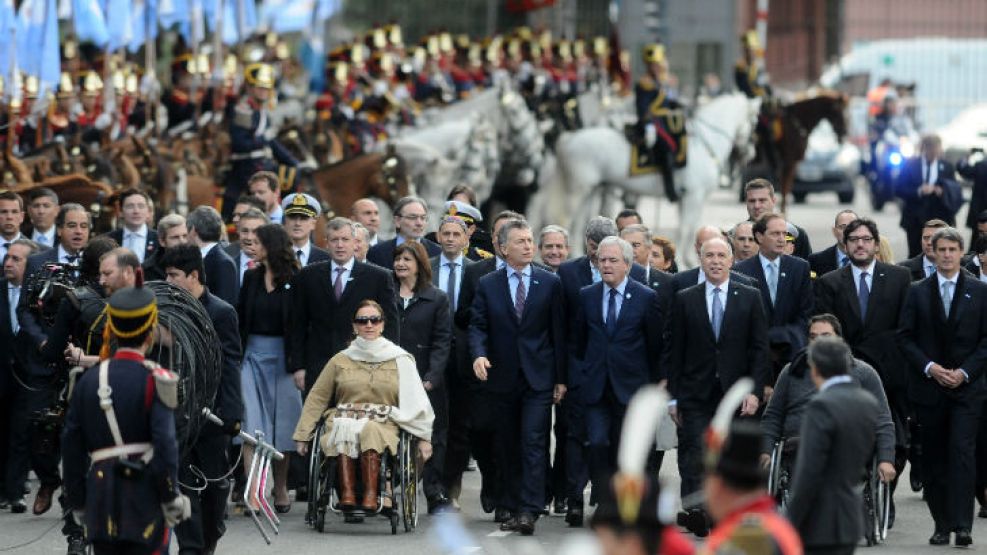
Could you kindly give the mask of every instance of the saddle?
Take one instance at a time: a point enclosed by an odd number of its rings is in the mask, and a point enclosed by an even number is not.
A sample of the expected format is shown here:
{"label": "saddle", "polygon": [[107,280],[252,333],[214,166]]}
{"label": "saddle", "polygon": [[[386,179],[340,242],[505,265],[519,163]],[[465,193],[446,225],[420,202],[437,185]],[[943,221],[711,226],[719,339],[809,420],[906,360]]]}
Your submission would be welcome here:
{"label": "saddle", "polygon": [[626,124],[624,130],[624,134],[631,146],[630,174],[633,176],[660,172],[660,164],[655,150],[662,149],[670,151],[674,154],[674,169],[681,169],[687,164],[688,142],[684,114],[677,110],[668,112],[657,120],[659,124],[655,148],[647,148],[641,124]]}

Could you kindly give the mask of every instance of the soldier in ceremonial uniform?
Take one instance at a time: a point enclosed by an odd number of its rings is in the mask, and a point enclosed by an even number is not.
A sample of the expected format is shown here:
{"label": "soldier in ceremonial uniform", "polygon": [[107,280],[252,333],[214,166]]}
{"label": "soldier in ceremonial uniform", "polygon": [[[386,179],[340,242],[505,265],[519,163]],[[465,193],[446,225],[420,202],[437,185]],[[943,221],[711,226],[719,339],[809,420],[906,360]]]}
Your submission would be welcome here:
{"label": "soldier in ceremonial uniform", "polygon": [[172,87],[162,100],[167,112],[169,134],[175,135],[194,129],[195,125],[196,112],[203,96],[202,90],[196,90],[193,94],[193,87],[198,65],[190,52],[175,57],[171,65],[171,71]]}
{"label": "soldier in ceremonial uniform", "polygon": [[638,123],[647,148],[652,149],[661,173],[666,196],[671,201],[675,201],[679,198],[674,185],[674,169],[684,166],[687,152],[687,139],[685,131],[685,115],[680,104],[669,96],[665,81],[667,74],[667,64],[663,45],[657,44],[643,46],[642,55],[647,67],[647,73],[639,79],[634,89]]}
{"label": "soldier in ceremonial uniform", "polygon": [[247,94],[236,104],[229,132],[231,141],[232,165],[226,180],[222,209],[224,218],[230,218],[236,200],[245,189],[249,178],[258,171],[278,171],[277,164],[287,167],[281,173],[290,174],[291,178],[282,180],[282,188],[290,188],[298,162],[274,137],[270,124],[269,101],[275,84],[273,70],[269,64],[257,63],[247,66],[244,72]]}
{"label": "soldier in ceremonial uniform", "polygon": [[778,168],[779,157],[775,143],[781,139],[781,123],[778,117],[778,108],[772,95],[772,91],[763,68],[763,53],[758,33],[751,29],[741,37],[741,47],[744,55],[735,65],[734,76],[736,87],[749,98],[761,98],[762,102],[756,130],[758,140],[759,158],[766,161],[773,168]]}
{"label": "soldier in ceremonial uniform", "polygon": [[86,525],[87,540],[96,554],[137,553],[155,553],[167,549],[171,528],[189,516],[189,499],[179,493],[177,480],[178,458],[174,411],[178,403],[178,376],[143,357],[153,342],[158,311],[154,293],[139,286],[116,291],[110,298],[107,311],[107,331],[118,347],[112,358],[108,357],[108,344],[104,344],[102,363],[79,378],[71,398],[62,438],[67,506],[75,518]]}

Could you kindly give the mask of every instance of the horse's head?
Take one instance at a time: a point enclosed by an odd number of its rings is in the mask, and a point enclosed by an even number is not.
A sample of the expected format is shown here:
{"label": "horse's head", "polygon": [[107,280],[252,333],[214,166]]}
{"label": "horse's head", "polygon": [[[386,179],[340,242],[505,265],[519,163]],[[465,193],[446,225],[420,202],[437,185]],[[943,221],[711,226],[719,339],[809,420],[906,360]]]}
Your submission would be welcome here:
{"label": "horse's head", "polygon": [[401,198],[410,195],[410,186],[406,164],[392,144],[388,144],[380,160],[380,190],[376,191],[376,195],[392,206]]}
{"label": "horse's head", "polygon": [[823,103],[824,114],[823,118],[829,121],[840,142],[842,142],[847,133],[846,110],[848,106],[848,100],[847,95],[835,92],[824,96],[827,101]]}

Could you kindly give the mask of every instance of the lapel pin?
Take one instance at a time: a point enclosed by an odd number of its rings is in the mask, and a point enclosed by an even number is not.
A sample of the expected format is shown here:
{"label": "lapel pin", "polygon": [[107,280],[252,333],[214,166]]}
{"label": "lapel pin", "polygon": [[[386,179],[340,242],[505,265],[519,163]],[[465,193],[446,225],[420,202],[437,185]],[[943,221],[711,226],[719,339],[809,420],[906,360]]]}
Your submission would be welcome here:
{"label": "lapel pin", "polygon": [[536,285],[540,283],[536,280],[531,280],[532,284],[535,284]]}
{"label": "lapel pin", "polygon": [[625,296],[626,299],[630,299],[631,298],[631,294],[629,293],[628,292]]}
{"label": "lapel pin", "polygon": [[286,290],[291,288],[291,287],[290,283],[286,283],[284,287],[285,287]]}
{"label": "lapel pin", "polygon": [[781,272],[779,276],[783,278],[786,277],[786,273],[785,272]]}
{"label": "lapel pin", "polygon": [[969,299],[970,297],[971,299],[971,295],[968,292],[967,294],[966,292],[965,297]]}
{"label": "lapel pin", "polygon": [[738,291],[736,290],[735,291],[734,289],[733,294],[735,297],[738,293]]}

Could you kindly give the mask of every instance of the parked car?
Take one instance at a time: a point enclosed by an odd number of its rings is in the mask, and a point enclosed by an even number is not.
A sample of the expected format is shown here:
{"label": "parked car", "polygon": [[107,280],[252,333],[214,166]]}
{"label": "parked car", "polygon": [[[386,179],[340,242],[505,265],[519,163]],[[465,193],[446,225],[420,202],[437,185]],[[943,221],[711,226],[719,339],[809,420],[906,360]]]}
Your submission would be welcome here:
{"label": "parked car", "polygon": [[852,203],[855,195],[855,179],[860,174],[861,157],[859,149],[854,145],[847,142],[840,142],[828,121],[823,120],[810,134],[804,159],[798,165],[792,194],[796,203],[804,203],[809,193],[836,192],[841,203],[846,204]]}

